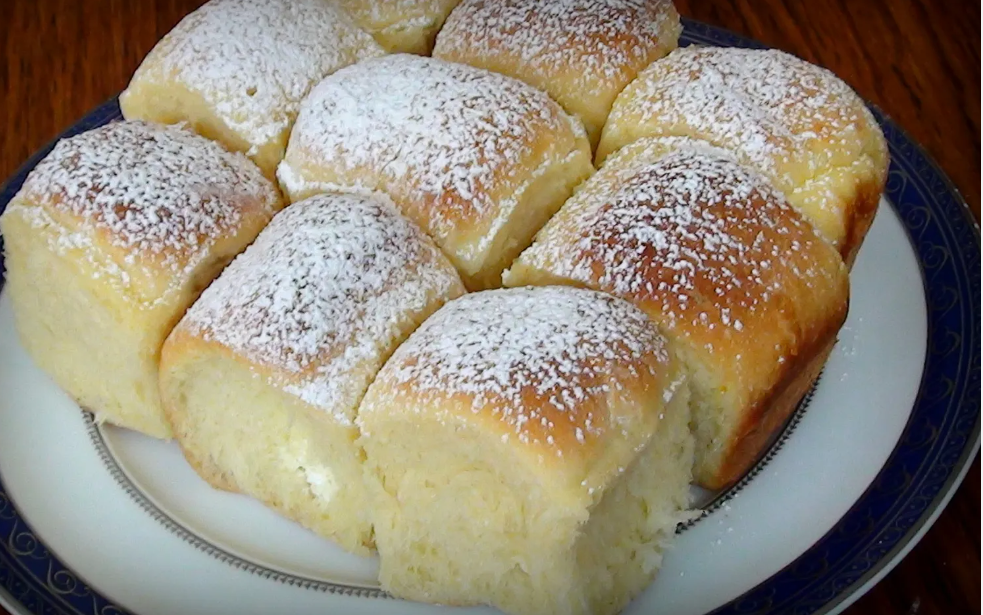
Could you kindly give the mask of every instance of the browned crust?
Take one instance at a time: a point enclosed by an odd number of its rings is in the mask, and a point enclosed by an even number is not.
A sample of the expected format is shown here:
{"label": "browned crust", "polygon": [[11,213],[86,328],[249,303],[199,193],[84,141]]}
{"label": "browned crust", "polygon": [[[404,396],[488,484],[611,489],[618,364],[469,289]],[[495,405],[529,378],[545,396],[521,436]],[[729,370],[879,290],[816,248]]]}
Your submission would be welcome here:
{"label": "browned crust", "polygon": [[845,231],[844,241],[840,248],[840,253],[847,267],[851,269],[861,246],[873,222],[886,181],[886,177],[882,176],[862,183],[858,186],[857,195],[853,202],[851,210],[855,213],[848,217],[848,225]]}
{"label": "browned crust", "polygon": [[[644,69],[676,48],[681,30],[678,13],[671,2],[653,1],[637,5],[609,3],[584,3],[577,9],[567,11],[560,26],[551,22],[537,6],[536,0],[485,1],[471,2],[466,0],[455,8],[438,35],[433,51],[433,57],[469,65],[514,77],[546,92],[569,113],[576,115],[583,121],[592,150],[597,147],[611,106],[619,93]],[[522,35],[533,31],[539,38],[541,48],[530,56],[521,36],[502,18],[530,8]],[[596,27],[612,19],[619,19],[628,26],[624,28]],[[664,18],[661,26],[654,35],[650,26],[658,23]],[[605,66],[607,71],[595,70],[598,64]],[[563,55],[553,53],[563,49]]]}
{"label": "browned crust", "polygon": [[[565,36],[561,40],[553,39],[548,41],[553,48],[545,47],[530,58],[525,57],[528,51],[516,43],[516,31],[502,23],[503,16],[515,18],[514,12],[532,8],[526,27],[538,36],[556,31],[537,7],[537,2],[518,1],[476,2],[464,0],[450,14],[442,31],[440,46],[434,49],[434,57],[476,66],[486,63],[509,66],[512,70],[508,73],[530,83],[532,79],[547,81],[561,77],[587,79],[600,87],[613,87],[630,82],[641,70],[676,47],[678,43],[679,15],[673,3],[655,1],[640,5],[594,4],[566,12],[560,29]],[[606,76],[603,72],[589,70],[585,65],[585,57],[599,58],[619,73],[614,77]],[[556,49],[563,44],[566,52],[563,58],[545,66],[537,66],[545,53]],[[497,53],[495,57],[489,57],[474,43],[490,41]],[[624,52],[629,61],[624,65],[614,65],[609,58],[615,51]],[[624,28],[596,27],[618,17],[628,26]],[[661,19],[668,25],[653,36],[650,26]],[[676,40],[664,40],[662,34],[671,35],[676,31]],[[597,92],[581,92],[582,95],[597,95]]]}
{"label": "browned crust", "polygon": [[732,484],[745,474],[758,459],[777,430],[783,425],[818,378],[836,342],[836,335],[846,318],[847,306],[844,301],[844,309],[838,319],[830,319],[829,324],[813,342],[801,350],[794,361],[788,361],[782,377],[771,389],[769,394],[745,412],[736,435],[731,441],[730,448],[715,474],[700,481],[701,485],[709,489],[722,489]]}

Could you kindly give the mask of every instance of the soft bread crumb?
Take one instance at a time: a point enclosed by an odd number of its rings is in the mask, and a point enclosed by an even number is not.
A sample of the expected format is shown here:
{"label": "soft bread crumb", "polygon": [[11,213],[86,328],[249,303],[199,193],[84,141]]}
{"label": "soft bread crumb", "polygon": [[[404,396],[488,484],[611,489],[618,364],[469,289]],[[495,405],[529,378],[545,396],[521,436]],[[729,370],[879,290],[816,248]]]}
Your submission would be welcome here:
{"label": "soft bread crumb", "polygon": [[474,293],[446,305],[399,348],[366,394],[358,417],[366,459],[366,483],[371,493],[383,588],[401,597],[453,605],[489,604],[516,614],[615,613],[652,580],[677,523],[685,517],[694,443],[688,429],[688,389],[679,366],[667,352],[662,338],[641,312],[625,302],[591,291],[555,287]]}

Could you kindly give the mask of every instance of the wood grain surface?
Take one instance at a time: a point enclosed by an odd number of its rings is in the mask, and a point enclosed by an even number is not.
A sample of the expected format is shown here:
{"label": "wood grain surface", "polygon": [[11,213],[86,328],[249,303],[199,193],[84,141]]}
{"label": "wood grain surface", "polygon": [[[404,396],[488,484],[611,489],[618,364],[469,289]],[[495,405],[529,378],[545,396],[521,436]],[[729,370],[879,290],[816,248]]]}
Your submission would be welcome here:
{"label": "wood grain surface", "polygon": [[[854,87],[864,97],[882,108],[930,152],[967,200],[978,221],[980,213],[980,3],[976,2],[930,2],[926,0],[745,1],[675,0],[681,14],[736,31],[829,68]],[[93,107],[118,93],[155,42],[200,2],[189,0],[0,0],[0,83],[3,98],[0,149],[0,179],[8,177],[34,152]],[[980,613],[980,462],[977,458],[961,489],[927,535],[892,573],[846,611],[849,615],[922,615]]]}

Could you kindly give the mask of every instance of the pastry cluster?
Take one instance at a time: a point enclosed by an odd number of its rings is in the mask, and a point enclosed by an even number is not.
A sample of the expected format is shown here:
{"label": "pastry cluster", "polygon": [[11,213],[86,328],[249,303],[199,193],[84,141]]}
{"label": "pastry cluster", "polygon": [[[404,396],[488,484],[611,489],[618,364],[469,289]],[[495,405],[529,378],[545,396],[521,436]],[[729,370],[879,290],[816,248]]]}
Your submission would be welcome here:
{"label": "pastry cluster", "polygon": [[247,494],[356,554],[379,553],[381,586],[396,596],[450,605],[491,605],[515,614],[616,614],[653,580],[678,522],[687,517],[689,484],[723,489],[744,474],[819,375],[848,312],[850,268],[876,211],[889,164],[883,135],[861,99],[830,72],[778,51],[677,47],[682,25],[670,0],[211,0],[180,22],[148,55],[119,99],[125,119],[61,141],[36,167],[1,217],[9,292],[21,341],[38,365],[99,420],[178,442],[190,465],[214,487]]}

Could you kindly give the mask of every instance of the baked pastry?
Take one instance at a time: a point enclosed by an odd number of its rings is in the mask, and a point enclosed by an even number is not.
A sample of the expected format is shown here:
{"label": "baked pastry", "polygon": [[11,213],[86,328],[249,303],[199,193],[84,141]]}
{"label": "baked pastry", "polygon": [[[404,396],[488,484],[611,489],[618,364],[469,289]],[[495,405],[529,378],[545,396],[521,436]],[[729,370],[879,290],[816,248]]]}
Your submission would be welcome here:
{"label": "baked pastry", "polygon": [[763,176],[740,165],[728,152],[690,138],[643,138],[622,149],[569,200],[504,276],[506,285],[574,284],[604,291],[634,302],[643,309],[669,338],[690,375],[692,418],[696,439],[695,477],[701,485],[715,490],[739,478],[757,458],[768,439],[785,420],[820,372],[847,312],[849,284],[846,268],[839,256]]}
{"label": "baked pastry", "polygon": [[679,49],[645,70],[620,94],[614,104],[597,151],[598,163],[622,146],[644,136],[693,136],[729,150],[743,163],[766,175],[851,265],[872,221],[886,180],[889,159],[885,141],[876,121],[859,96],[831,72],[779,51],[705,47]]}
{"label": "baked pastry", "polygon": [[465,291],[455,270],[428,237],[402,216],[387,199],[326,193],[292,205],[277,216],[255,241],[202,295],[167,339],[162,352],[160,386],[166,414],[188,461],[203,478],[217,487],[252,495],[286,516],[356,553],[367,553],[373,539],[361,479],[361,455],[356,446],[355,412],[366,388],[391,352],[434,310]]}
{"label": "baked pastry", "polygon": [[678,14],[670,0],[556,0],[548,2],[537,0],[464,0],[451,14],[438,36],[433,55],[438,58],[467,64],[515,77],[547,92],[569,112],[583,121],[592,146],[596,146],[615,97],[643,69],[675,48],[682,30]]}
{"label": "baked pastry", "polygon": [[302,99],[321,78],[344,66],[385,53],[372,37],[358,28],[349,16],[330,0],[212,0],[187,16],[153,48],[136,72],[127,89],[119,96],[120,108],[127,119],[145,119],[166,123],[187,122],[199,133],[247,154],[271,180],[286,146],[288,135]]}
{"label": "baked pastry", "polygon": [[569,116],[544,93],[517,80],[475,68],[412,55],[393,55],[368,61],[341,70],[322,81],[304,101],[278,174],[281,185],[292,202],[325,190],[382,191],[390,196],[402,212],[433,237],[458,269],[470,290],[501,285],[500,272],[529,244],[534,234],[568,197],[573,187],[592,171],[589,146],[579,121]]}
{"label": "baked pastry", "polygon": [[35,167],[0,219],[6,251],[7,285],[21,342],[35,362],[99,421],[106,421],[157,437],[171,436],[162,412],[157,387],[158,356],[165,337],[203,288],[257,235],[281,205],[275,187],[242,155],[229,153],[219,145],[182,128],[138,122],[116,122],[59,142],[47,157]]}
{"label": "baked pastry", "polygon": [[392,53],[412,53],[422,55],[429,55],[433,47],[435,37],[449,14],[459,0],[340,0],[342,5],[361,28],[370,33],[383,48]]}
{"label": "baked pastry", "polygon": [[574,615],[615,613],[652,580],[661,562],[661,553],[687,506],[693,443],[688,427],[687,387],[680,365],[667,351],[663,338],[640,310],[612,296],[587,290],[555,287],[496,290],[470,294],[445,305],[397,350],[368,390],[357,417],[366,458],[366,484],[370,488],[382,587],[399,597],[451,605],[491,604],[509,613]]}

